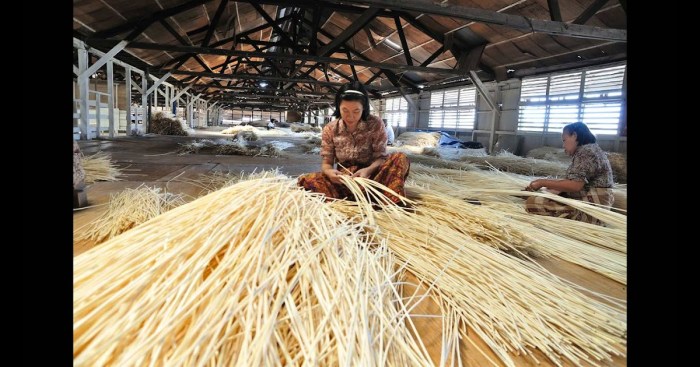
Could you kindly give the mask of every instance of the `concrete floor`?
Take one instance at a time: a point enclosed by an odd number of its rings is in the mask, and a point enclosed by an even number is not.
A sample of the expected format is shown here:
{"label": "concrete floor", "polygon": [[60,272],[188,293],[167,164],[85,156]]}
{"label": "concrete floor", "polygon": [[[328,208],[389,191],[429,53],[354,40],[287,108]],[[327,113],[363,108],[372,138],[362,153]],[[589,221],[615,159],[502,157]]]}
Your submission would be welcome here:
{"label": "concrete floor", "polygon": [[[193,199],[200,196],[202,189],[184,180],[194,178],[202,173],[221,171],[237,173],[279,168],[280,172],[292,176],[320,170],[320,156],[316,154],[304,154],[299,147],[284,150],[278,158],[204,154],[176,155],[178,144],[202,138],[232,138],[219,132],[220,127],[196,131],[195,135],[186,137],[164,136],[127,137],[106,140],[79,141],[80,150],[87,156],[102,151],[111,154],[112,159],[125,173],[119,182],[98,182],[90,185],[86,188],[90,208],[74,211],[73,220],[74,232],[98,217],[106,210],[110,195],[128,188],[135,188],[143,184],[160,187],[174,193],[181,193]],[[553,273],[596,292],[626,300],[626,286],[577,265],[556,259],[539,259],[539,263]],[[439,360],[441,342],[440,337],[441,321],[437,318],[422,318],[415,321],[420,335],[434,360]],[[473,350],[471,346],[463,341],[462,352],[465,366],[481,366],[492,365],[482,354]],[[518,366],[553,366],[543,355],[537,354],[540,364],[527,357],[513,357]],[[413,312],[417,314],[440,314],[439,306],[427,298]],[[281,137],[263,137],[258,144],[276,140],[302,144],[306,138],[295,136]],[[474,333],[470,333],[469,339],[487,353],[493,361],[498,359]],[[77,242],[74,246],[74,257],[90,248],[94,244]],[[625,358],[614,358],[613,362],[600,364],[606,366],[627,366]]]}
{"label": "concrete floor", "polygon": [[[176,152],[180,144],[203,139],[231,139],[232,135],[220,133],[221,128],[211,128],[204,130],[196,130],[192,136],[168,136],[152,135],[136,137],[123,137],[107,140],[78,141],[82,153],[87,156],[102,151],[111,155],[111,160],[124,172],[119,181],[109,182],[96,182],[87,186],[88,208],[74,211],[73,224],[74,232],[101,215],[105,210],[111,194],[119,192],[127,188],[135,188],[143,184],[153,187],[158,187],[173,193],[180,193],[192,199],[202,195],[202,188],[186,181],[197,178],[201,174],[218,171],[237,174],[257,172],[277,168],[281,173],[293,176],[320,170],[320,156],[316,154],[304,154],[299,145],[306,142],[306,138],[297,134],[286,136],[264,136],[250,145],[260,145],[273,141],[289,142],[296,145],[282,151],[279,157],[258,157],[231,155],[199,154],[178,155]],[[92,243],[75,243],[74,248],[74,256],[92,247]]]}

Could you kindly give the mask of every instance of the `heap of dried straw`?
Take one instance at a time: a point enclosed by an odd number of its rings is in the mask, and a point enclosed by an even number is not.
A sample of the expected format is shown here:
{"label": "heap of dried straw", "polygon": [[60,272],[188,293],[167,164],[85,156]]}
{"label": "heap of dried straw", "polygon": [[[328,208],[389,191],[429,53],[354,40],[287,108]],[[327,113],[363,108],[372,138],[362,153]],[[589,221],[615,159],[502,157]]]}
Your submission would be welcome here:
{"label": "heap of dried straw", "polygon": [[610,152],[606,152],[608,159],[610,163],[613,174],[614,182],[623,184],[627,182],[627,160],[626,155],[620,153]]}
{"label": "heap of dried straw", "polygon": [[74,233],[74,242],[91,241],[95,244],[99,244],[139,225],[169,210],[185,203],[183,196],[162,191],[160,188],[142,185],[135,189],[128,188],[110,196],[108,209],[99,217],[85,227],[77,229]]}
{"label": "heap of dried straw", "polygon": [[89,156],[83,156],[81,160],[85,175],[85,183],[89,184],[98,181],[119,181],[118,177],[122,175],[121,171],[111,160],[111,155],[103,152],[98,152]]}
{"label": "heap of dried straw", "polygon": [[419,147],[437,147],[441,137],[441,134],[437,132],[405,132],[396,137],[394,145],[401,146],[407,145]]}
{"label": "heap of dried straw", "polygon": [[254,132],[259,130],[256,127],[247,125],[237,125],[232,127],[231,127],[221,131],[222,134],[237,134],[242,131],[247,131]]}
{"label": "heap of dried straw", "polygon": [[157,112],[153,117],[150,122],[150,132],[155,134],[166,135],[186,136],[189,134],[183,129],[183,125],[181,121],[177,119],[172,119],[167,117],[161,112]]}

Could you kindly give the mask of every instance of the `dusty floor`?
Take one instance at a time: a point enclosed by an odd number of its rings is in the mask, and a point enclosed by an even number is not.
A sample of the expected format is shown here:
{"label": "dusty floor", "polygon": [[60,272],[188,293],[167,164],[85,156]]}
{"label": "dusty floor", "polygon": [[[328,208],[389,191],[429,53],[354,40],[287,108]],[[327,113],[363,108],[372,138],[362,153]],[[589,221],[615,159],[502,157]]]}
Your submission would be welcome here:
{"label": "dusty floor", "polygon": [[[185,137],[152,135],[137,137],[122,137],[109,140],[78,141],[81,151],[86,156],[102,151],[111,155],[111,159],[124,173],[117,182],[97,182],[87,186],[88,208],[75,211],[73,217],[74,232],[100,215],[105,210],[111,194],[119,192],[127,188],[135,188],[143,184],[153,187],[158,187],[173,193],[181,193],[193,199],[201,194],[202,188],[186,181],[197,178],[200,174],[216,171],[236,173],[249,173],[278,168],[281,173],[293,176],[320,170],[320,157],[316,154],[304,154],[300,147],[307,139],[301,136],[264,136],[251,145],[260,145],[274,141],[285,141],[296,145],[282,151],[279,157],[257,157],[230,155],[198,154],[178,155],[177,150],[181,144],[203,139],[231,139],[232,135],[221,134],[217,129],[210,130],[196,130],[194,135]],[[74,256],[88,249],[92,245],[82,243],[74,246]]]}
{"label": "dusty floor", "polygon": [[[79,145],[85,156],[101,151],[111,154],[112,159],[126,174],[118,182],[97,182],[86,187],[89,205],[86,209],[74,211],[73,220],[74,232],[99,216],[105,210],[111,194],[119,192],[126,188],[135,188],[142,184],[164,188],[170,192],[184,194],[194,198],[200,195],[202,188],[186,181],[211,171],[240,172],[251,172],[277,168],[283,173],[292,176],[320,170],[320,157],[316,154],[304,154],[298,146],[307,139],[299,136],[264,136],[257,144],[273,141],[285,141],[295,143],[296,147],[285,149],[279,158],[201,154],[179,155],[175,152],[181,143],[203,138],[231,138],[231,135],[222,135],[219,128],[198,130],[194,136],[188,137],[154,136],[117,138],[112,140],[79,141]],[[626,300],[626,286],[574,264],[559,260],[539,260],[541,265],[560,276],[594,291]],[[419,333],[434,360],[439,361],[441,341],[439,337],[440,320],[436,318],[426,318],[416,321]],[[464,341],[462,346],[463,362],[465,366],[492,366],[487,360],[498,360],[474,333],[470,333],[470,341],[489,353],[490,359],[475,350],[473,345]],[[439,306],[427,298],[414,311],[418,314],[440,314]],[[540,365],[525,357],[514,357],[518,366],[552,366],[543,355],[538,355]],[[74,244],[74,256],[91,248],[93,244]],[[599,364],[605,366],[627,366],[626,359],[616,358],[613,362]]]}

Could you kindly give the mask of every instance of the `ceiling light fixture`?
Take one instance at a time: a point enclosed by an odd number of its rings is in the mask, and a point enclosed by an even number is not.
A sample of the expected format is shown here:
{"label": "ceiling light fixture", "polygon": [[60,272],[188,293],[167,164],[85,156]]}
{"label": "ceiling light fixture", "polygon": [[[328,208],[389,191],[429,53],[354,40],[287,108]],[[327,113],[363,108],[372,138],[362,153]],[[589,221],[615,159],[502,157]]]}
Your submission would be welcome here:
{"label": "ceiling light fixture", "polygon": [[387,42],[387,45],[397,51],[403,49],[399,45],[390,40],[391,39],[386,38],[385,41],[386,44]]}

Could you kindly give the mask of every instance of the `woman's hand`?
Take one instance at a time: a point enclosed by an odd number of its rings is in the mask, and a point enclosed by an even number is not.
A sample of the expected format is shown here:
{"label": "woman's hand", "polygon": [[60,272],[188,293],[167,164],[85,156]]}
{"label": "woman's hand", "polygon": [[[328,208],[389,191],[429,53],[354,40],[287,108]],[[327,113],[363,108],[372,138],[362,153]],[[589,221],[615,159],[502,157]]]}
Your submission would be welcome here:
{"label": "woman's hand", "polygon": [[372,167],[368,167],[357,170],[352,176],[355,177],[360,177],[364,178],[369,179],[373,172],[374,171],[370,168]]}
{"label": "woman's hand", "polygon": [[530,182],[528,186],[525,189],[525,190],[530,191],[537,191],[545,185],[542,184],[544,184],[543,180],[539,179],[538,179]]}
{"label": "woman's hand", "polygon": [[340,175],[343,175],[343,173],[335,169],[328,169],[323,172],[327,177],[328,177],[330,181],[336,184],[341,184],[342,182]]}

